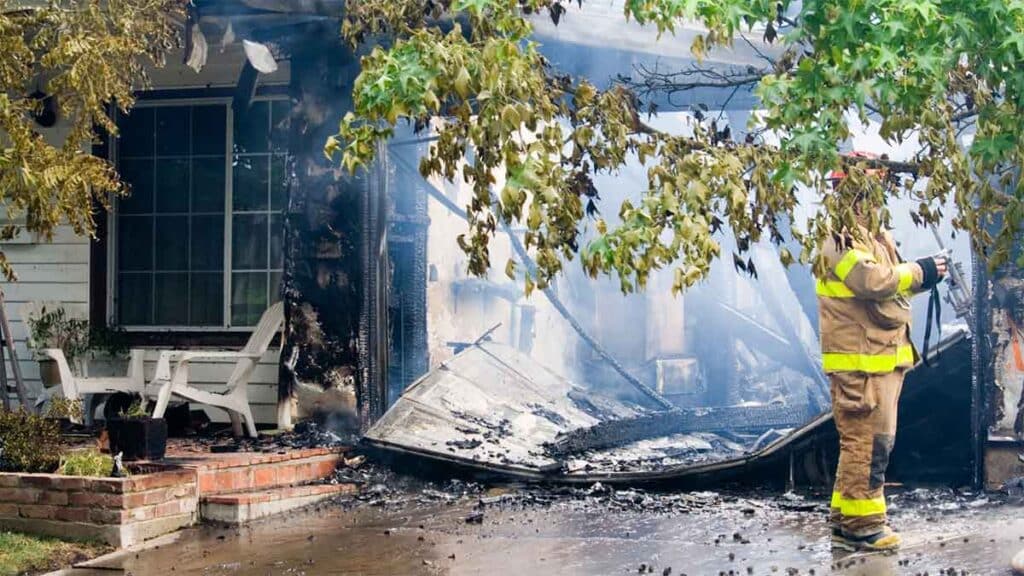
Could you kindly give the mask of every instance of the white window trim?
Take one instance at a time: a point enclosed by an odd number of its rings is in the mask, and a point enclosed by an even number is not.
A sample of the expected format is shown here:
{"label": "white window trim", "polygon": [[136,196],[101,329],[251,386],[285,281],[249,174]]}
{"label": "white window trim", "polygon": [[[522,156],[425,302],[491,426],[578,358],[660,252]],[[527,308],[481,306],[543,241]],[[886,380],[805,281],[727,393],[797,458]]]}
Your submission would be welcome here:
{"label": "white window trim", "polygon": [[[231,326],[232,269],[233,199],[234,115],[232,109],[232,97],[207,97],[203,98],[166,98],[137,101],[133,108],[155,108],[181,106],[224,105],[226,109],[226,131],[224,233],[223,324],[218,326],[164,325],[122,325],[117,322],[117,277],[119,269],[117,258],[117,233],[118,223],[116,198],[111,198],[113,209],[108,220],[107,235],[107,291],[107,323],[129,332],[155,332],[160,333],[183,332],[212,333],[235,332],[244,333],[251,332],[255,326]],[[119,160],[119,139],[111,138],[109,161],[116,167]],[[255,96],[254,102],[288,100],[284,96]],[[121,111],[116,111],[115,122]]]}

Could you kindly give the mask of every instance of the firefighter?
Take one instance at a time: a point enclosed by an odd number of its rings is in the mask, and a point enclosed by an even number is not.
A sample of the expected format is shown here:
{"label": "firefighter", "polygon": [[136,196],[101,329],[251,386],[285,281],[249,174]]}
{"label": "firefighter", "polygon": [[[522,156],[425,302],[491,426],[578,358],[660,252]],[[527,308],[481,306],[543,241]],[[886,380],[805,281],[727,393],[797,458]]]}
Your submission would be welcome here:
{"label": "firefighter", "polygon": [[[912,262],[901,262],[890,232],[871,233],[866,226],[867,218],[861,218],[855,230],[843,230],[832,235],[820,248],[828,271],[815,283],[818,299],[823,368],[830,378],[833,414],[840,441],[840,453],[831,502],[832,542],[838,548],[849,550],[885,550],[899,548],[900,537],[888,527],[883,487],[889,457],[894,445],[898,402],[905,372],[919,360],[910,338],[910,296],[928,291],[946,275],[947,262],[942,257],[928,257]],[[865,209],[861,198],[854,210]],[[833,173],[834,182],[846,175]]]}

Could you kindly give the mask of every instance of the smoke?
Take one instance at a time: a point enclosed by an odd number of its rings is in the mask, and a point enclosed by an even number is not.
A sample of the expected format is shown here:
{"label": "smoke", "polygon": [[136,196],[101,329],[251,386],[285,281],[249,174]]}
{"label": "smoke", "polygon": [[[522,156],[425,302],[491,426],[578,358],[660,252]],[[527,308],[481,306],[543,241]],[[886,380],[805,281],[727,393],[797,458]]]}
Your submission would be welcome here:
{"label": "smoke", "polygon": [[[707,281],[678,297],[671,295],[672,269],[654,273],[645,292],[624,295],[616,278],[590,278],[573,262],[552,287],[575,321],[637,379],[683,407],[782,404],[804,407],[814,397],[812,413],[827,404],[816,377],[816,336],[784,273],[772,246],[756,246],[751,255],[760,271],[757,279],[735,270],[729,261],[716,262]],[[513,282],[496,269],[486,279],[467,276],[465,257],[455,241],[466,225],[458,207],[468,204],[472,191],[463,182],[424,182],[412,168],[430,143],[416,142],[417,136],[407,132],[395,139],[390,148],[396,169],[392,189],[397,207],[416,205],[415,195],[427,196],[426,285],[426,328],[430,367],[436,366],[497,325],[490,338],[516,347],[543,365],[589,389],[639,403],[646,400],[572,328],[572,323],[539,292],[525,298],[521,281]],[[612,227],[622,200],[637,199],[646,186],[646,167],[634,158],[618,172],[597,174],[595,183],[601,194],[599,209]],[[499,270],[507,258],[516,258],[507,236],[499,233],[491,243],[491,260]],[[692,117],[677,111],[658,116],[651,121],[664,129],[681,130]],[[746,115],[722,113],[719,121],[743,129],[732,118]],[[590,222],[583,222],[584,243],[593,232]],[[722,231],[723,252],[729,254],[728,231]],[[395,293],[405,293],[410,287],[396,286]],[[403,350],[395,349],[391,357],[403,357]]]}
{"label": "smoke", "polygon": [[[676,404],[689,407],[779,403],[810,406],[809,413],[828,405],[817,366],[817,339],[809,313],[815,306],[798,300],[772,246],[757,246],[751,253],[759,272],[757,280],[734,270],[731,261],[716,262],[708,280],[679,297],[671,296],[671,269],[653,274],[645,293],[622,295],[617,278],[588,278],[577,264],[571,262],[552,288],[578,324],[632,375]],[[466,261],[454,238],[467,228],[459,209],[469,202],[471,191],[462,182],[424,182],[414,169],[429,143],[409,131],[399,134],[389,147],[396,168],[391,192],[404,222],[421,195],[426,197],[426,343],[430,367],[436,366],[495,326],[490,338],[513,345],[545,366],[588,388],[642,403],[645,399],[574,330],[571,323],[540,292],[526,299],[520,282],[509,281],[501,272],[505,260],[516,257],[506,237],[499,233],[491,245],[491,262],[497,269],[484,279],[466,276]],[[556,68],[606,87],[618,77],[633,75],[637,67],[681,70],[691,64],[685,36],[658,39],[654,31],[609,27],[622,24],[621,13],[588,4],[584,11],[573,10],[557,28],[541,20],[535,22],[544,54]],[[687,130],[698,102],[709,110],[704,114],[742,140],[755,101],[749,88],[734,90],[698,90],[655,101],[661,111],[649,120],[656,128],[677,133]],[[646,167],[635,158],[616,172],[595,175],[602,215],[613,227],[622,200],[636,200],[646,187]],[[762,55],[772,53],[772,47],[761,46],[762,54],[746,45],[739,50],[712,55],[713,61],[726,66],[763,65]],[[410,356],[401,343],[410,341],[402,330],[392,334],[392,359]],[[728,230],[722,232],[723,253],[729,254]],[[584,243],[592,232],[590,222],[583,222]],[[395,293],[407,293],[413,286],[395,285]],[[396,262],[396,270],[409,265]]]}

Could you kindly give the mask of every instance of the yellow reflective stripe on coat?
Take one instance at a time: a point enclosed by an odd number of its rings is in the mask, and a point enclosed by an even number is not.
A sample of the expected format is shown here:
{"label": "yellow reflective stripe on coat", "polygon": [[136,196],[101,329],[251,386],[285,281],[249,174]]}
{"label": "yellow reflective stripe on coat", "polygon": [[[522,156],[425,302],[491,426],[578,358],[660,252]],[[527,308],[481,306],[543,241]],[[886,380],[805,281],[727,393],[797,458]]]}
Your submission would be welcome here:
{"label": "yellow reflective stripe on coat", "polygon": [[822,360],[824,372],[847,372],[886,373],[893,372],[897,366],[913,365],[914,358],[912,346],[899,346],[895,354],[872,355],[855,353],[822,353]]}
{"label": "yellow reflective stripe on coat", "polygon": [[833,495],[831,508],[839,508],[841,514],[845,517],[859,517],[886,514],[886,504],[884,496],[870,499],[851,499],[843,498],[840,493],[836,492]]}
{"label": "yellow reflective stripe on coat", "polygon": [[816,284],[816,295],[829,298],[855,298],[856,296],[853,291],[848,288],[843,282],[831,280],[821,280],[819,279]]}
{"label": "yellow reflective stripe on coat", "polygon": [[851,271],[858,263],[867,261],[872,262],[876,261],[873,254],[860,250],[851,249],[840,259],[835,268],[835,274],[840,280],[844,281]]}
{"label": "yellow reflective stripe on coat", "polygon": [[913,268],[908,264],[900,264],[895,267],[899,277],[898,290],[899,293],[904,294],[909,293],[913,282]]}

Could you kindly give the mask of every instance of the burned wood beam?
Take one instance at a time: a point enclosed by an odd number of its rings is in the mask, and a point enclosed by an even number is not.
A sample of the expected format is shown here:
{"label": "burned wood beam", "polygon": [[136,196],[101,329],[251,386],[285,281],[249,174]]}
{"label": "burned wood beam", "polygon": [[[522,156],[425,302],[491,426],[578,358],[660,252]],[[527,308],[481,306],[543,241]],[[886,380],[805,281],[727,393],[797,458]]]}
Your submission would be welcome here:
{"label": "burned wood beam", "polygon": [[805,405],[777,405],[705,408],[690,410],[674,410],[647,414],[633,418],[605,421],[588,428],[582,428],[568,432],[547,447],[549,455],[559,458],[583,452],[614,447],[645,439],[692,432],[754,432],[796,427],[806,422],[811,415],[811,409]]}
{"label": "burned wood beam", "polygon": [[321,16],[331,18],[339,18],[344,16],[346,0],[200,0],[196,0],[194,4],[203,10],[203,14],[227,16],[243,16],[267,14],[304,14]]}
{"label": "burned wood beam", "polygon": [[235,113],[241,113],[248,109],[251,105],[252,101],[255,96],[258,83],[259,73],[248,60],[246,60],[240,73],[233,96],[232,107]]}

